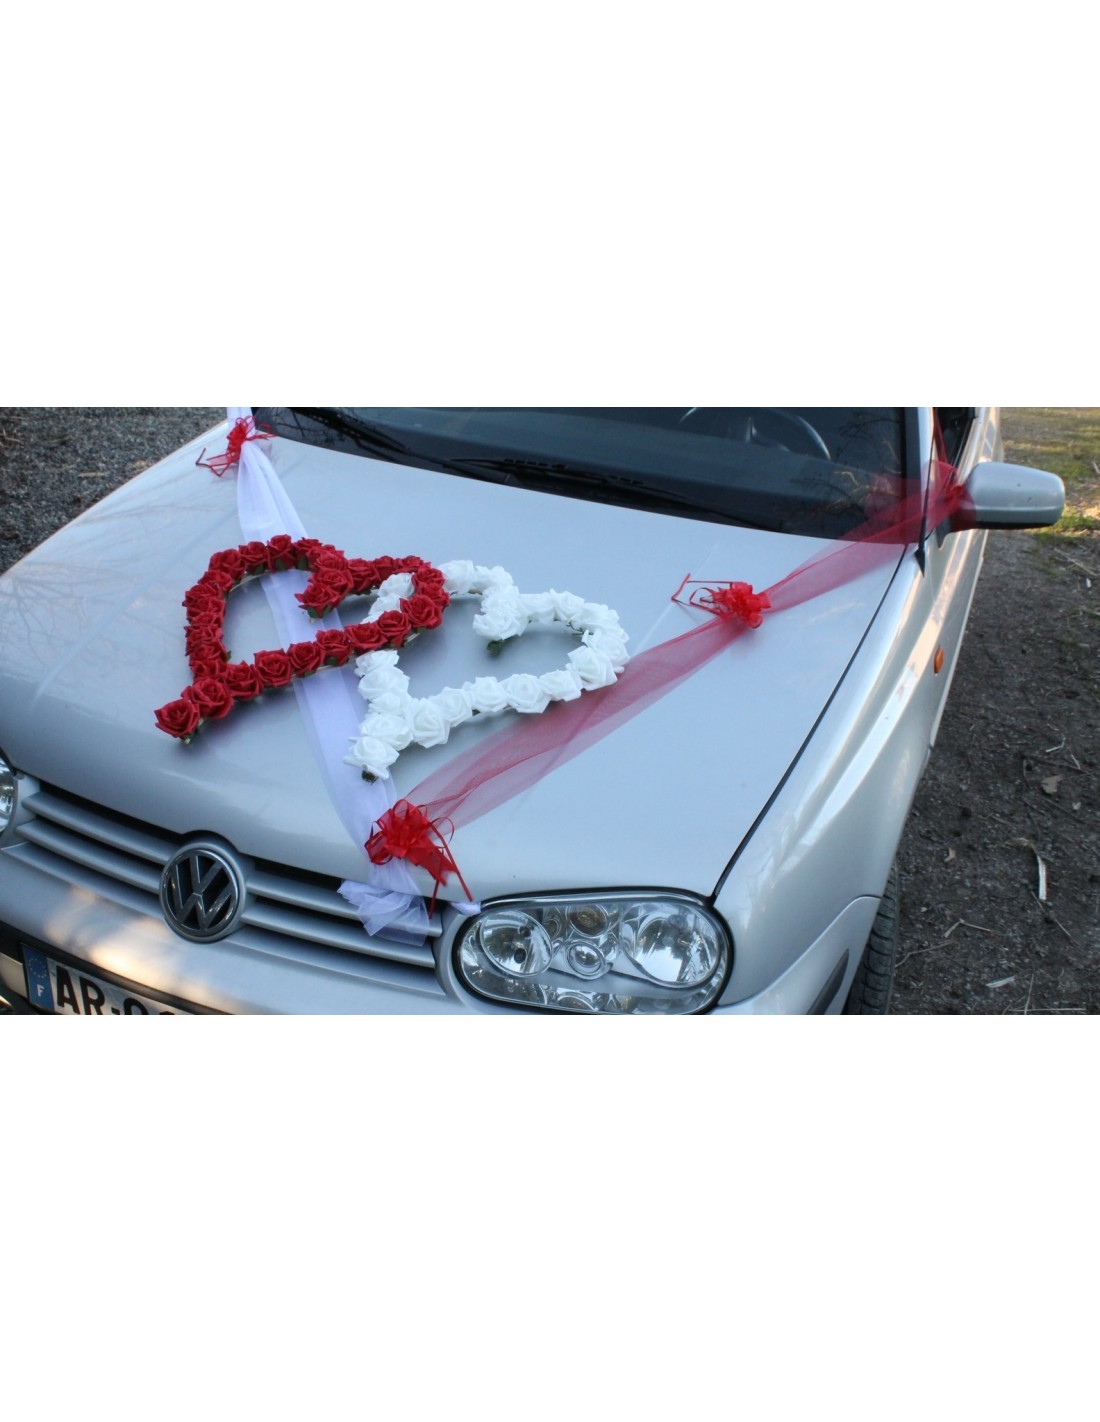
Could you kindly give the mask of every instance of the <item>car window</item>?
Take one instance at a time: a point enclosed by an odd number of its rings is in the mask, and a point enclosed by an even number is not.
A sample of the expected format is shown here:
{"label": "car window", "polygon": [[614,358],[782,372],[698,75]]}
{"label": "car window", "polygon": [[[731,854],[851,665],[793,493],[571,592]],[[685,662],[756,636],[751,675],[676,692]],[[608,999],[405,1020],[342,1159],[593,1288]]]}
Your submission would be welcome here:
{"label": "car window", "polygon": [[884,499],[901,496],[905,475],[905,411],[890,407],[282,407],[256,409],[257,422],[282,436],[396,463],[438,469],[451,475],[703,519],[824,537],[843,537],[881,509]]}
{"label": "car window", "polygon": [[977,411],[973,408],[936,407],[934,411],[934,429],[937,433],[939,447],[936,452],[938,457],[953,465],[958,465],[972,423]]}

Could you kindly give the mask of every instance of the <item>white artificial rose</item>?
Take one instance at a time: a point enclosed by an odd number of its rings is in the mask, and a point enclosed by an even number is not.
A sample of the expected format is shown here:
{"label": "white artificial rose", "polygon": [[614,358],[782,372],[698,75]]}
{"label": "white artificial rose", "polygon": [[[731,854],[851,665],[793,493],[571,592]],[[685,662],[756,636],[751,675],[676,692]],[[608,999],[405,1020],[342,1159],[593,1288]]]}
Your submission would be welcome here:
{"label": "white artificial rose", "polygon": [[515,588],[514,578],[508,571],[498,565],[491,567],[478,567],[475,586],[477,591],[501,591]]}
{"label": "white artificial rose", "polygon": [[360,695],[366,700],[372,701],[383,695],[407,695],[409,680],[405,674],[394,668],[383,668],[362,677],[359,684]]}
{"label": "white artificial rose", "polygon": [[484,715],[492,715],[507,709],[509,704],[508,698],[500,683],[495,678],[483,677],[466,684],[470,692],[472,709]]}
{"label": "white artificial rose", "polygon": [[583,646],[570,653],[569,660],[585,690],[593,690],[612,685],[616,679],[611,660],[600,652],[589,646]]}
{"label": "white artificial rose", "polygon": [[388,582],[395,585],[391,589],[394,593],[402,598],[407,598],[414,595],[415,585],[415,580],[412,574],[407,572],[394,575]]}
{"label": "white artificial rose", "polygon": [[580,696],[582,691],[580,679],[571,666],[544,674],[539,677],[539,682],[553,701],[570,701]]}
{"label": "white artificial rose", "polygon": [[470,719],[473,713],[472,700],[468,690],[465,686],[461,688],[446,688],[433,698],[447,722],[452,728]]}
{"label": "white artificial rose", "polygon": [[470,593],[478,571],[475,564],[470,560],[455,560],[440,565],[440,570],[444,575],[444,588],[451,596],[460,597]]}
{"label": "white artificial rose", "polygon": [[526,674],[515,674],[502,682],[502,687],[513,709],[522,713],[538,713],[546,709],[550,701],[550,697],[537,676]]}
{"label": "white artificial rose", "polygon": [[360,725],[361,735],[378,739],[392,746],[399,752],[409,745],[413,738],[413,733],[407,717],[400,714],[380,713],[376,705]]}
{"label": "white artificial rose", "polygon": [[556,612],[555,599],[552,593],[547,592],[535,594],[521,594],[522,602],[529,620],[541,624],[548,624],[555,620]]}
{"label": "white artificial rose", "polygon": [[385,667],[396,668],[400,654],[396,650],[386,649],[363,653],[356,659],[356,666],[361,675],[378,668]]}
{"label": "white artificial rose", "polygon": [[387,693],[408,691],[409,679],[396,665],[397,651],[379,651],[365,654],[358,659],[356,665],[360,677],[359,690],[364,699],[370,700]]}
{"label": "white artificial rose", "polygon": [[436,704],[430,698],[416,701],[413,705],[410,716],[412,737],[418,745],[427,748],[446,743],[451,727]]}
{"label": "white artificial rose", "polygon": [[553,599],[558,619],[565,622],[573,622],[583,612],[585,605],[584,599],[568,592],[562,593],[554,591],[550,593]]}
{"label": "white artificial rose", "polygon": [[618,615],[605,605],[586,603],[581,614],[581,619],[586,629],[594,630],[603,630],[611,632],[621,632],[621,625]]}
{"label": "white artificial rose", "polygon": [[473,619],[473,629],[475,633],[489,641],[502,641],[522,633],[529,623],[520,595],[513,589],[491,593],[485,597],[481,612]]}
{"label": "white artificial rose", "polygon": [[583,639],[583,643],[609,659],[617,672],[622,670],[628,659],[625,634],[616,635],[606,631],[585,632]]}
{"label": "white artificial rose", "polygon": [[377,592],[378,600],[386,599],[393,607],[397,607],[402,599],[410,597],[413,593],[413,579],[410,573],[398,573],[392,575],[381,583]]}
{"label": "white artificial rose", "polygon": [[379,714],[406,717],[407,709],[411,705],[412,699],[407,692],[402,691],[386,692],[370,698],[370,712]]}
{"label": "white artificial rose", "polygon": [[352,749],[346,757],[345,761],[366,771],[377,778],[389,779],[388,768],[398,757],[398,751],[391,745],[371,736],[361,736],[352,743]]}

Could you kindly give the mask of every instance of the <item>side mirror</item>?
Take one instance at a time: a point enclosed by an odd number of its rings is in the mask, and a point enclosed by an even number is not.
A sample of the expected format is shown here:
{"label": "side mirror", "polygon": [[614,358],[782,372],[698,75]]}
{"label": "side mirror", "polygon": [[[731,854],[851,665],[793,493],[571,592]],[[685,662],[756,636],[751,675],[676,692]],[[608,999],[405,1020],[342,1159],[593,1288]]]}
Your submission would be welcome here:
{"label": "side mirror", "polygon": [[1050,526],[1060,519],[1064,510],[1065,496],[1064,485],[1057,475],[1027,467],[1004,463],[988,462],[976,464],[965,485],[961,503],[951,518],[951,531],[974,529],[1024,529]]}

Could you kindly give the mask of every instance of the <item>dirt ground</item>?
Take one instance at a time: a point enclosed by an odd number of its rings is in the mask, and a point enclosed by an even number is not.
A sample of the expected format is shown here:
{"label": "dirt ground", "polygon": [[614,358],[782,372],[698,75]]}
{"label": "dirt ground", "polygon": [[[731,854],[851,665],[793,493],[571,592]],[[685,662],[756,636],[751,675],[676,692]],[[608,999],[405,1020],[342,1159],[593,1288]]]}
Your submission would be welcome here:
{"label": "dirt ground", "polygon": [[[899,1013],[1100,1013],[1100,465],[1100,410],[1006,410],[1007,457],[1062,473],[1069,493],[1065,533],[990,534],[984,570],[940,734],[901,846],[902,942],[892,1011]],[[217,410],[0,410],[0,568],[5,567],[82,508],[219,418]]]}
{"label": "dirt ground", "polygon": [[[1092,1013],[1100,1010],[1100,473],[1094,463],[1100,451],[1090,432],[1085,447],[1051,448],[1042,435],[1058,424],[1056,411],[1007,410],[1004,419],[1007,457],[1052,468],[1066,479],[1069,533],[989,534],[986,562],[935,750],[916,799],[898,859],[902,877],[902,941],[893,1005],[895,1013]],[[1067,419],[1100,411],[1064,412]]]}
{"label": "dirt ground", "polygon": [[1070,545],[1029,535],[991,535],[985,567],[944,720],[901,847],[902,943],[892,1012],[1100,1012],[1100,671],[1097,620],[1100,615],[1100,533],[1076,534]]}

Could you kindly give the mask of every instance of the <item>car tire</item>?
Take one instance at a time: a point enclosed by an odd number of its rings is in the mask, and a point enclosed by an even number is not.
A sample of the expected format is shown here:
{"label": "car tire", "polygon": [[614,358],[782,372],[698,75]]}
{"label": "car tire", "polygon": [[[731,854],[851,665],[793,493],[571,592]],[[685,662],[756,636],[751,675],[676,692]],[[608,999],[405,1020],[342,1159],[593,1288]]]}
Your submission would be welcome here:
{"label": "car tire", "polygon": [[889,1010],[899,946],[899,878],[896,861],[892,866],[861,962],[854,978],[844,1009],[844,1014],[886,1014]]}

